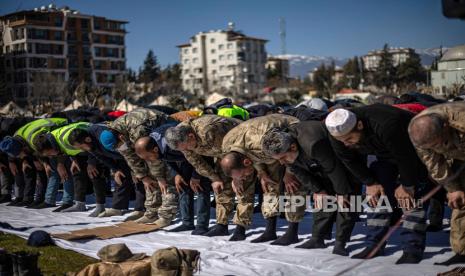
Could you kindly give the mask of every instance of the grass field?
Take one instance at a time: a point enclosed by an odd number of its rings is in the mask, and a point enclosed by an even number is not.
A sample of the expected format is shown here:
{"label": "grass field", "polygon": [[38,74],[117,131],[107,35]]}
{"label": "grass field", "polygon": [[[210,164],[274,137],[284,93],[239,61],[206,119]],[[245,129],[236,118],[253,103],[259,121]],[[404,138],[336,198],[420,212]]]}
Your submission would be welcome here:
{"label": "grass field", "polygon": [[40,253],[39,262],[39,267],[44,275],[63,275],[69,272],[77,272],[89,264],[97,262],[98,260],[82,255],[70,250],[66,250],[59,247],[58,246],[34,247],[27,246],[26,240],[11,234],[5,234],[0,231],[0,248],[4,248],[7,252],[24,251],[36,252]]}

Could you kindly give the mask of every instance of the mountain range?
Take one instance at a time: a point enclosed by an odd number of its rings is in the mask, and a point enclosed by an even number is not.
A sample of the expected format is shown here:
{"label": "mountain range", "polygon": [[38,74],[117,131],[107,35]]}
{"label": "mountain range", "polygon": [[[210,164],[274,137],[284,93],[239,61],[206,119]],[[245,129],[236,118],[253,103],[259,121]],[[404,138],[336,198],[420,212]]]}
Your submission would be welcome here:
{"label": "mountain range", "polygon": [[[290,77],[299,77],[303,78],[307,76],[308,72],[312,71],[323,63],[329,64],[334,61],[336,66],[342,67],[348,60],[350,58],[342,58],[336,57],[303,55],[289,54],[284,55],[278,55],[274,57],[285,58],[289,60],[290,68]],[[415,49],[416,53],[419,53],[423,66],[430,66],[436,57],[439,56],[440,48],[428,48],[426,49]],[[444,53],[448,48],[443,48]]]}

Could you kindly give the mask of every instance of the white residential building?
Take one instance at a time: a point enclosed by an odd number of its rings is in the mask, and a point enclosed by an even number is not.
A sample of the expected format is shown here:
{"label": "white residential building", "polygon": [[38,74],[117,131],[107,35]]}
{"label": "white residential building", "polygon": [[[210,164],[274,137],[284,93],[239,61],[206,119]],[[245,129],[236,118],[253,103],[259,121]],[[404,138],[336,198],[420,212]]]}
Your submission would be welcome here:
{"label": "white residential building", "polygon": [[182,81],[183,89],[197,95],[204,95],[215,92],[229,91],[234,95],[245,95],[252,96],[258,93],[264,86],[266,79],[266,73],[265,68],[267,53],[266,55],[265,44],[267,40],[247,36],[234,30],[234,26],[230,22],[228,30],[221,30],[206,32],[201,32],[193,36],[187,44],[179,45],[180,53],[180,62],[182,65]]}
{"label": "white residential building", "polygon": [[[364,68],[365,70],[372,71],[376,70],[378,68],[379,64],[383,50],[381,49],[382,50],[377,50],[369,51],[367,55],[363,56]],[[414,49],[410,48],[389,48],[389,52],[392,54],[393,64],[395,66],[397,66],[402,63],[406,61],[410,55],[411,55],[415,52]]]}
{"label": "white residential building", "polygon": [[442,57],[438,62],[436,71],[432,71],[431,74],[432,85],[435,90],[439,94],[445,95],[465,90],[465,45],[460,45],[447,50]]}

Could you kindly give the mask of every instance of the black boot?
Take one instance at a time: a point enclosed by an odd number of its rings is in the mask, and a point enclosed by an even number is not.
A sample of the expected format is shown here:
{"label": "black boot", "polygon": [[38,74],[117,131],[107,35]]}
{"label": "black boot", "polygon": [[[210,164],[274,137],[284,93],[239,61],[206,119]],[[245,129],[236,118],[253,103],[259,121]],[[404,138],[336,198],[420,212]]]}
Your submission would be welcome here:
{"label": "black boot", "polygon": [[17,265],[18,273],[17,275],[22,276],[38,276],[42,275],[40,270],[38,267],[38,260],[39,254],[22,251],[12,254],[15,256]]}
{"label": "black boot", "polygon": [[63,204],[58,208],[57,208],[51,212],[61,212],[61,211],[73,206],[73,204]]}
{"label": "black boot", "polygon": [[33,200],[31,199],[29,200],[24,200],[20,202],[17,204],[15,205],[19,207],[24,207],[29,205],[33,203]]}
{"label": "black boot", "polygon": [[22,198],[16,198],[13,200],[8,204],[6,205],[9,206],[18,206],[16,205],[22,202]]}
{"label": "black boot", "polygon": [[1,249],[0,252],[0,275],[8,276],[12,276],[13,274],[13,267],[12,260],[10,256],[5,250]]}
{"label": "black boot", "polygon": [[412,253],[404,252],[403,251],[403,255],[397,260],[395,264],[418,264],[422,259],[422,255]]}
{"label": "black boot", "polygon": [[43,202],[40,204],[36,206],[30,208],[35,209],[40,209],[49,208],[56,207],[56,205],[54,204],[49,204],[44,201],[45,202]]}
{"label": "black boot", "polygon": [[275,245],[286,246],[291,244],[298,243],[299,242],[298,235],[298,227],[299,223],[289,222],[289,225],[287,230],[285,234],[270,244]]}
{"label": "black boot", "polygon": [[196,228],[192,225],[188,225],[182,224],[181,225],[170,230],[167,232],[176,232],[191,231],[195,229]]}
{"label": "black boot", "polygon": [[336,241],[333,249],[332,254],[340,255],[341,256],[348,256],[349,254],[349,253],[346,247],[346,243],[344,242]]}
{"label": "black boot", "polygon": [[269,241],[277,239],[276,230],[277,217],[272,217],[267,219],[267,224],[264,233],[255,239],[251,240],[251,243],[260,243]]}
{"label": "black boot", "polygon": [[191,231],[191,235],[203,235],[207,233],[208,231],[208,227],[202,227],[196,226],[194,231],[193,229],[192,233]]}
{"label": "black boot", "polygon": [[[356,254],[351,257],[353,259],[366,259],[369,255],[375,248],[375,246],[370,246],[368,247],[367,247],[362,251],[360,253]],[[371,258],[382,256],[384,253],[384,249],[385,245],[384,244]]]}
{"label": "black boot", "polygon": [[309,240],[302,244],[298,246],[296,246],[296,248],[309,249],[313,249],[324,248],[328,247],[325,244],[324,240],[319,238],[313,238],[313,237],[309,239]]}
{"label": "black boot", "polygon": [[228,236],[229,234],[228,229],[228,225],[218,224],[217,224],[211,228],[208,232],[203,235],[209,237],[220,236]]}
{"label": "black boot", "polygon": [[11,195],[9,194],[4,194],[6,195],[1,195],[0,200],[0,204],[10,202],[11,200]]}
{"label": "black boot", "polygon": [[36,200],[34,201],[30,204],[27,206],[25,207],[29,209],[33,209],[37,206],[41,205],[44,202],[41,200]]}
{"label": "black boot", "polygon": [[461,263],[465,263],[465,255],[455,254],[457,255],[455,255],[446,261],[438,263],[433,263],[436,265],[441,265],[446,266],[453,265]]}
{"label": "black boot", "polygon": [[245,231],[246,231],[245,227],[241,226],[242,225],[237,225],[234,232],[232,236],[229,240],[230,241],[241,241],[246,239]]}

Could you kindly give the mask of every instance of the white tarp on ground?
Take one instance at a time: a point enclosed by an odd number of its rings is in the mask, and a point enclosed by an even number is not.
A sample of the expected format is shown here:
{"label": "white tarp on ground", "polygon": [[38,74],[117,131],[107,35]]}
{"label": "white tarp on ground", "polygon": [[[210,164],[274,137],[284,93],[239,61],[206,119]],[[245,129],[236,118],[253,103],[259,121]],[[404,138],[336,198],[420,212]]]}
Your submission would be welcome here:
{"label": "white tarp on ground", "polygon": [[68,105],[68,106],[63,109],[63,111],[66,111],[76,109],[84,105],[80,102],[81,101],[75,100],[73,102]]}
{"label": "white tarp on ground", "polygon": [[[191,236],[188,232],[172,233],[161,231],[107,240],[86,240],[79,242],[56,240],[58,246],[76,251],[95,258],[98,250],[105,245],[115,243],[126,243],[133,253],[140,252],[151,254],[157,249],[173,246],[200,250],[202,262],[200,275],[334,275],[361,262],[352,259],[331,254],[333,241],[328,248],[315,250],[297,249],[292,245],[287,247],[273,246],[268,243],[262,244],[253,244],[248,241],[260,234],[264,229],[265,222],[260,214],[255,214],[253,228],[246,232],[249,236],[246,241],[236,242],[227,242],[228,237],[219,237],[211,238],[199,236]],[[393,265],[402,253],[400,249],[401,244],[399,235],[397,231],[386,249],[386,256],[380,257],[367,261],[344,275],[366,275],[370,276],[379,275],[432,275],[452,269],[452,267],[433,266],[434,262],[446,260],[453,255],[449,247],[448,232],[432,233],[428,234],[427,246],[424,259],[419,265]],[[36,210],[17,207],[9,207],[2,204],[0,208],[0,222],[5,222],[15,227],[26,227],[25,231],[0,230],[18,235],[25,238],[33,231],[40,229],[53,233],[107,225],[123,220],[124,216],[109,218],[89,218],[86,213],[53,213],[48,209]],[[353,252],[357,252],[363,247],[363,222],[359,222],[355,230],[349,247]],[[311,231],[311,215],[307,213],[304,221],[300,226],[300,239],[307,239]],[[284,233],[286,223],[281,219],[278,228],[280,234]]]}

